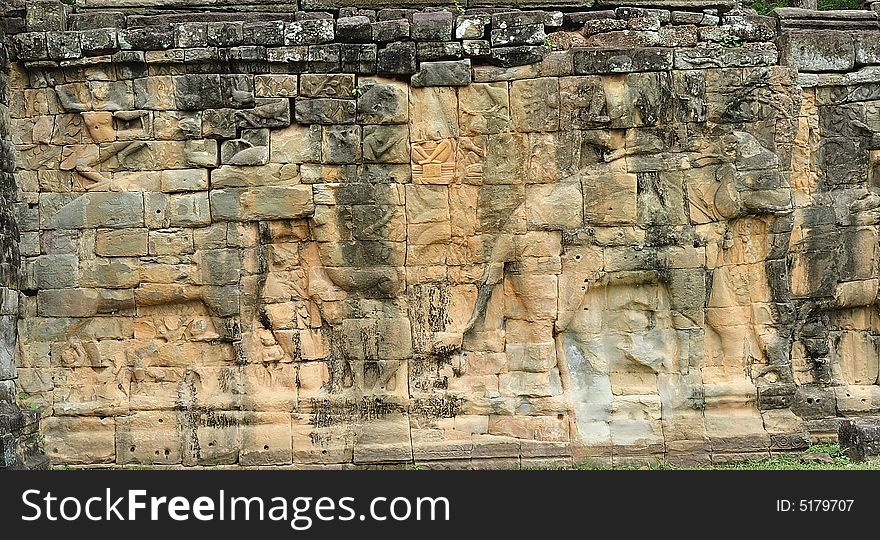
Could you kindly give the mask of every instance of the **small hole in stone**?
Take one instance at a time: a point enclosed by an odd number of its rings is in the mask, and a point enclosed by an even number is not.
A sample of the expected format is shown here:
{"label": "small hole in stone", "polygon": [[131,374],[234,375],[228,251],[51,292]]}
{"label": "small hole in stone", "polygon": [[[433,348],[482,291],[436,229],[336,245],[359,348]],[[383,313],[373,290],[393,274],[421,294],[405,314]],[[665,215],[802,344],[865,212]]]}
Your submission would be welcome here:
{"label": "small hole in stone", "polygon": [[560,413],[560,414],[557,415],[557,419],[559,420],[563,420],[564,416],[564,415]]}
{"label": "small hole in stone", "polygon": [[269,446],[268,445],[264,445],[264,450],[269,450]]}
{"label": "small hole in stone", "polygon": [[155,452],[156,457],[157,456],[161,455],[160,454],[160,453],[157,449]]}
{"label": "small hole in stone", "polygon": [[811,398],[807,398],[807,400],[806,400],[808,404],[812,404],[813,403],[813,399]]}
{"label": "small hole in stone", "polygon": [[56,448],[54,448],[53,451],[53,453],[58,453],[58,449]]}
{"label": "small hole in stone", "polygon": [[326,455],[327,454],[327,450],[323,450],[321,451],[322,455]]}
{"label": "small hole in stone", "polygon": [[170,454],[170,449],[168,449],[166,448],[164,452],[164,453],[167,458]]}
{"label": "small hole in stone", "polygon": [[216,441],[211,441],[208,445],[209,447],[213,447],[216,443]]}
{"label": "small hole in stone", "polygon": [[576,259],[574,260],[580,260],[581,258],[581,256],[580,255],[576,255],[574,258]]}
{"label": "small hole in stone", "polygon": [[130,452],[133,453],[134,453],[136,448],[135,446],[131,446],[130,448]]}
{"label": "small hole in stone", "polygon": [[160,424],[164,422],[164,420],[160,418],[158,421],[159,424],[160,422]]}

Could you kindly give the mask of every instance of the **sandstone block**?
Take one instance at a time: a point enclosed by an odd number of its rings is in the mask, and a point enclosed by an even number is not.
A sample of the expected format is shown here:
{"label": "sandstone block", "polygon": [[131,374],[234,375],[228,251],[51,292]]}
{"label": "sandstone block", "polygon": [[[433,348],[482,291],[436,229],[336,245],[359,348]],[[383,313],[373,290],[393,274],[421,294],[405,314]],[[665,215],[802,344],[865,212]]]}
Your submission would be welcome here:
{"label": "sandstone block", "polygon": [[65,194],[45,194],[40,197],[40,209],[41,227],[71,229],[106,227],[110,228],[123,228],[142,227],[144,223],[144,204],[143,195],[139,193],[126,193],[94,192],[71,197]]}
{"label": "sandstone block", "polygon": [[270,161],[274,163],[316,163],[321,161],[321,127],[316,125],[310,126],[291,125],[290,127],[280,130],[271,130],[270,135]]}
{"label": "sandstone block", "polygon": [[116,443],[116,462],[121,465],[128,464],[181,464],[183,459],[183,443],[178,425],[178,413],[169,411],[161,412],[139,412],[126,417],[117,418]]}
{"label": "sandstone block", "polygon": [[81,417],[51,417],[46,419],[42,431],[45,437],[46,452],[53,464],[68,464],[73,465],[80,464],[113,463],[115,459],[115,420],[111,418]]}
{"label": "sandstone block", "polygon": [[242,417],[241,436],[241,448],[239,456],[239,464],[245,466],[285,465],[291,462],[292,454],[292,437],[290,413],[247,413]]}
{"label": "sandstone block", "polygon": [[314,203],[312,197],[312,190],[310,186],[270,186],[247,189],[243,188],[212,190],[210,194],[211,215],[214,219],[224,221],[253,221],[271,219],[297,219],[314,214]]}

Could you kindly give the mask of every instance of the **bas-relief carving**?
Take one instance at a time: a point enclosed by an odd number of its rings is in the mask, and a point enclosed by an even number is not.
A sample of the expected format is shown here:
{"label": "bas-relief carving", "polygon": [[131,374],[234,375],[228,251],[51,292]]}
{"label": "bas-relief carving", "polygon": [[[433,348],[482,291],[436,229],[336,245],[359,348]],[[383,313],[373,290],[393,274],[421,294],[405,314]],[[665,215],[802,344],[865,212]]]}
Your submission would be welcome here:
{"label": "bas-relief carving", "polygon": [[[255,213],[261,221],[225,222],[216,238],[205,226],[174,228],[150,215],[138,225],[181,250],[153,240],[136,264],[181,276],[180,284],[151,269],[135,289],[136,312],[99,311],[104,319],[134,317],[134,331],[110,339],[79,337],[55,343],[66,378],[54,391],[56,414],[142,415],[173,409],[186,436],[179,459],[186,464],[233,461],[238,433],[264,424],[288,436],[292,461],[343,462],[369,450],[391,461],[412,459],[412,443],[479,436],[571,443],[604,456],[634,451],[657,456],[676,448],[697,453],[768,450],[770,434],[802,435],[805,427],[788,410],[801,385],[869,387],[877,383],[876,338],[877,274],[870,256],[847,258],[830,278],[820,278],[838,244],[855,253],[875,253],[879,199],[860,176],[843,179],[828,172],[840,152],[828,150],[843,135],[871,138],[869,119],[856,107],[835,108],[816,120],[780,72],[754,69],[688,73],[644,73],[475,83],[462,88],[415,88],[378,78],[366,80],[358,99],[354,77],[303,75],[298,90],[287,77],[258,75],[251,92],[233,87],[236,108],[190,130],[184,140],[155,140],[157,111],[117,110],[126,100],[120,86],[68,86],[58,92],[61,108],[80,119],[85,131],[68,121],[63,148],[35,130],[21,150],[26,169],[76,172],[81,191],[134,191],[117,173],[144,175],[139,190],[148,191],[148,171],[211,168],[210,191],[213,216],[244,216],[219,205],[273,205],[266,185],[308,193],[310,207],[293,211],[286,202]],[[317,130],[295,152],[277,149],[292,123],[291,98],[298,119],[315,118]],[[215,198],[222,168],[225,180],[252,191],[233,198]],[[815,208],[825,208],[846,232],[830,238]],[[252,421],[228,412],[291,413],[286,429],[276,417]],[[214,451],[199,442],[213,432],[231,438]],[[199,140],[206,131],[219,140],[215,147]],[[815,181],[794,180],[797,166]],[[150,193],[142,199],[146,213],[154,210]],[[854,191],[842,199],[827,194],[842,189]],[[823,353],[819,340],[831,340],[831,350]]]}

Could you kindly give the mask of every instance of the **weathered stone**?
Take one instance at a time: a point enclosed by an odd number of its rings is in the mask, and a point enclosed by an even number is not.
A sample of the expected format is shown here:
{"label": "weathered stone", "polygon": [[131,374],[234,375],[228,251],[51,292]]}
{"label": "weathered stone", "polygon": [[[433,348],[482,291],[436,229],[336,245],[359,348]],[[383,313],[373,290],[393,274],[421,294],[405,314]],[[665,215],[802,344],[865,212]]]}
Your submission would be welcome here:
{"label": "weathered stone", "polygon": [[319,125],[305,126],[293,125],[283,130],[271,130],[270,135],[270,161],[277,163],[316,163],[321,161],[321,129]]}
{"label": "weathered stone", "polygon": [[40,206],[41,226],[48,228],[59,228],[70,229],[103,227],[122,228],[143,226],[144,212],[143,196],[139,193],[85,193],[72,198],[61,194],[46,194],[40,198]]}
{"label": "weathered stone", "polygon": [[244,189],[228,189],[212,190],[210,194],[211,218],[222,221],[253,221],[271,219],[296,219],[311,215],[314,211],[314,204],[312,198],[312,190],[310,186],[269,186],[260,188]]}
{"label": "weathered stone", "polygon": [[220,88],[220,75],[207,75],[193,74],[173,77],[177,108],[184,110],[192,110],[216,108],[220,108],[224,106]]}
{"label": "weathered stone", "polygon": [[557,78],[542,78],[533,80],[515,81],[511,84],[510,100],[513,125],[519,131],[527,132],[532,131],[554,131],[559,129],[559,88]]}
{"label": "weathered stone", "polygon": [[[59,462],[197,466],[218,464],[359,467],[412,461],[481,468],[569,465],[589,454],[618,465],[648,460],[702,465],[802,449],[810,437],[833,437],[841,418],[880,412],[875,311],[880,277],[875,267],[880,200],[872,191],[880,178],[880,95],[874,11],[778,11],[771,19],[707,4],[672,12],[650,6],[576,12],[522,11],[485,3],[468,11],[334,7],[332,12],[135,15],[79,9],[73,31],[25,32],[18,14],[5,21],[18,55],[0,82],[0,197],[1,228],[0,295],[0,402],[22,393],[45,412]],[[84,448],[83,435],[91,429],[100,448]]]}
{"label": "weathered stone", "polygon": [[462,40],[462,50],[465,55],[473,57],[487,57],[491,55],[492,49],[488,40]]}
{"label": "weathered stone", "polygon": [[341,44],[335,44],[317,45],[310,45],[308,48],[308,70],[319,73],[324,72],[336,72],[340,70],[341,50]]}
{"label": "weathered stone", "polygon": [[574,49],[574,69],[576,74],[605,73],[622,73],[644,71],[662,71],[671,69],[673,61],[673,50],[664,48],[610,49]]}
{"label": "weathered stone", "polygon": [[377,56],[377,73],[391,75],[406,75],[415,73],[417,70],[416,55],[416,48],[415,43],[409,42],[395,42],[389,44],[384,48],[378,51]]}
{"label": "weathered stone", "polygon": [[491,52],[491,57],[494,62],[501,66],[507,67],[525,65],[541,61],[547,53],[546,47],[540,46],[534,46],[522,45],[524,46],[500,47],[492,47]]}
{"label": "weathered stone", "polygon": [[333,19],[307,19],[294,22],[290,22],[286,24],[284,36],[284,45],[312,45],[332,42],[335,38],[334,23]]}
{"label": "weathered stone", "polygon": [[409,129],[405,126],[364,126],[363,131],[363,158],[365,162],[392,163],[410,163]]}
{"label": "weathered stone", "polygon": [[412,76],[411,83],[414,87],[439,86],[466,86],[471,80],[470,60],[465,60],[452,61],[422,62],[419,67],[419,71]]}
{"label": "weathered stone", "polygon": [[298,78],[294,75],[257,75],[255,78],[255,95],[257,98],[278,97],[295,97],[298,93]]}
{"label": "weathered stone", "polygon": [[417,46],[417,58],[422,62],[437,60],[462,58],[462,45],[456,42],[420,42]]}
{"label": "weathered stone", "polygon": [[833,31],[819,32],[813,31],[791,30],[783,33],[779,41],[780,53],[780,60],[782,64],[792,66],[804,71],[844,71],[852,68],[855,60],[855,52],[853,36],[848,32]]}
{"label": "weathered stone", "polygon": [[866,32],[853,33],[855,52],[855,63],[858,65],[875,65],[880,64],[880,43],[876,38],[876,33]]}
{"label": "weathered stone", "polygon": [[388,43],[403,40],[410,37],[410,22],[406,19],[396,19],[394,20],[386,20],[371,23],[372,33],[372,40],[381,43]]}
{"label": "weathered stone", "polygon": [[544,27],[542,23],[527,25],[505,28],[493,28],[490,34],[490,39],[492,47],[499,46],[526,45],[533,45],[542,44],[545,38]]}
{"label": "weathered stone", "polygon": [[306,99],[298,98],[295,103],[295,113],[297,122],[305,124],[319,124],[352,123],[355,121],[356,109],[355,101],[347,99],[336,99],[324,98]]}
{"label": "weathered stone", "polygon": [[455,28],[454,37],[457,39],[480,39],[484,38],[486,31],[486,27],[491,23],[491,17],[487,15],[462,15],[455,18]]}
{"label": "weathered stone", "polygon": [[372,31],[371,22],[369,18],[362,16],[353,16],[349,17],[341,17],[336,20],[336,39],[345,42],[369,42],[372,38]]}
{"label": "weathered stone", "polygon": [[453,34],[453,16],[450,12],[442,11],[435,12],[418,12],[413,14],[412,19],[412,23],[411,36],[413,40],[424,41],[446,41],[451,39]]}
{"label": "weathered stone", "polygon": [[269,159],[269,129],[246,129],[241,131],[241,138],[228,141],[224,141],[221,147],[221,163],[233,165],[264,165],[268,163]]}
{"label": "weathered stone", "polygon": [[868,457],[880,454],[880,442],[877,441],[880,434],[880,422],[877,418],[848,419],[841,423],[839,429],[839,439],[841,448],[849,458],[855,461],[863,461]]}
{"label": "weathered stone", "polygon": [[46,424],[44,430],[47,454],[52,462],[56,464],[80,464],[113,463],[116,458],[114,437],[115,433],[115,420],[111,418],[81,417],[54,417],[46,419]]}

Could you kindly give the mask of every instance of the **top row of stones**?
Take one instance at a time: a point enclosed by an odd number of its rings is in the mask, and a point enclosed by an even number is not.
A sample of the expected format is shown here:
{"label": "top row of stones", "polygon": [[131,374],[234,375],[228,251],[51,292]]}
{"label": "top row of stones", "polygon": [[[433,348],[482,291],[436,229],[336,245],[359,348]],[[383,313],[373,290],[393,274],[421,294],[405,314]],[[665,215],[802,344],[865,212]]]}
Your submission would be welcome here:
{"label": "top row of stones", "polygon": [[[211,53],[211,48],[310,47],[309,52],[290,50],[295,57],[322,52],[310,48],[321,45],[346,44],[363,48],[344,51],[375,66],[377,57],[376,43],[385,48],[378,52],[378,65],[392,63],[404,66],[389,68],[389,73],[413,73],[416,61],[459,60],[463,58],[487,59],[504,67],[539,62],[549,50],[547,34],[564,27],[581,28],[589,21],[649,19],[666,24],[718,25],[717,9],[693,12],[624,7],[611,10],[568,12],[541,10],[525,11],[508,8],[474,10],[414,9],[341,9],[336,13],[299,11],[292,13],[194,13],[162,15],[147,17],[111,11],[72,12],[70,6],[60,2],[43,0],[28,5],[21,23],[15,23],[12,17],[5,17],[6,32],[14,34],[15,50],[19,61],[68,61],[119,51],[161,51],[171,49],[190,49],[205,52],[200,56],[224,58]],[[230,57],[263,58],[262,50],[234,50]],[[14,32],[16,24],[24,31]]]}

